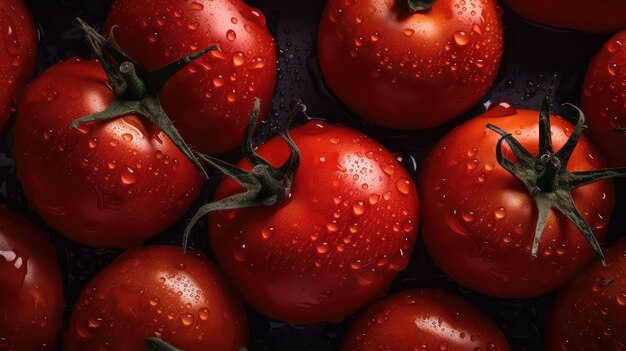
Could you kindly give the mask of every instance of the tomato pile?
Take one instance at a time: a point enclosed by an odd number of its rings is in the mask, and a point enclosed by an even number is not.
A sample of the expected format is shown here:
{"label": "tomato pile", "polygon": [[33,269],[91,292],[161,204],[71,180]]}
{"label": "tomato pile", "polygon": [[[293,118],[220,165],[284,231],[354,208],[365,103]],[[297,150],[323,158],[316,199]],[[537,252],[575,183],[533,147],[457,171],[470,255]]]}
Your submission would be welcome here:
{"label": "tomato pile", "polygon": [[580,1],[454,0],[127,0],[71,1],[0,0],[0,79],[0,227],[0,350],[130,351],[259,350],[626,350],[626,216],[626,159],[626,4],[621,0]]}

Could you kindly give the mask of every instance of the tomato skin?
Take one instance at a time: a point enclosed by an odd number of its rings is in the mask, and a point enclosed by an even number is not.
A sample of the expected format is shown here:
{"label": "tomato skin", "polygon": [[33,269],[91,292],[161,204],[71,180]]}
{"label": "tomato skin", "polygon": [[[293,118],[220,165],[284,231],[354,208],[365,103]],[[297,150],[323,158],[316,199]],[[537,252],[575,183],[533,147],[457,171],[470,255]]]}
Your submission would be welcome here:
{"label": "tomato skin", "polygon": [[183,253],[181,248],[170,246],[150,246],[127,251],[97,274],[85,287],[76,302],[64,340],[64,351],[89,351],[104,348],[119,351],[129,351],[148,350],[143,341],[148,337],[158,337],[176,347],[187,351],[202,350],[237,350],[247,344],[247,321],[243,306],[231,292],[215,266],[200,252]]}
{"label": "tomato skin", "polygon": [[[417,191],[408,174],[390,152],[366,136],[348,128],[319,121],[312,121],[289,132],[302,153],[300,166],[293,180],[292,196],[286,203],[273,207],[252,208],[215,212],[209,216],[210,239],[217,261],[237,287],[247,304],[267,316],[294,324],[311,324],[323,321],[337,322],[382,294],[398,272],[406,267],[417,235],[418,215]],[[289,151],[283,140],[275,138],[257,148],[258,153],[276,167],[287,159]],[[243,190],[233,181],[227,178],[218,187],[215,198],[220,199]],[[247,162],[239,165],[249,169]]]}
{"label": "tomato skin", "polygon": [[7,121],[14,112],[14,101],[22,91],[34,72],[36,60],[37,38],[35,27],[31,16],[28,10],[21,0],[2,0],[0,4],[0,16],[5,29],[0,37],[0,44],[6,49],[0,51],[0,76],[3,80],[0,86],[0,130],[4,129]]}
{"label": "tomato skin", "polygon": [[[329,0],[321,20],[318,44],[318,53],[323,74],[331,90],[367,123],[396,129],[422,129],[436,126],[457,117],[477,103],[488,91],[494,81],[502,55],[502,25],[497,13],[495,1],[468,0],[466,5],[460,5],[461,0],[437,0],[428,12],[411,14],[394,1],[380,0],[367,0],[355,2],[346,2],[342,0]],[[465,7],[472,11],[461,11]]]}
{"label": "tomato skin", "polygon": [[598,0],[591,3],[584,0],[553,0],[549,1],[533,0],[504,0],[504,3],[517,13],[523,17],[539,23],[561,28],[569,29],[594,33],[613,33],[626,28],[626,3],[621,0]]}
{"label": "tomato skin", "polygon": [[342,351],[364,351],[387,350],[401,351],[426,350],[449,350],[468,351],[483,350],[504,351],[509,350],[507,340],[499,329],[480,310],[463,300],[441,290],[435,289],[416,289],[401,292],[376,303],[360,314],[344,338],[341,348]]}
{"label": "tomato skin", "polygon": [[29,204],[48,224],[65,235],[82,244],[101,247],[125,247],[139,244],[147,238],[166,229],[182,216],[198,196],[202,183],[201,175],[168,138],[155,126],[136,116],[128,116],[108,121],[81,125],[78,130],[69,128],[73,120],[105,109],[114,100],[115,94],[107,85],[108,80],[99,62],[74,59],[55,65],[44,72],[27,88],[21,101],[14,129],[14,153],[18,176]]}
{"label": "tomato skin", "polygon": [[624,311],[626,304],[626,241],[622,239],[604,253],[608,264],[605,268],[601,262],[596,262],[582,272],[568,285],[560,292],[553,307],[546,317],[545,342],[545,350],[621,350],[626,343],[626,315]]}
{"label": "tomato skin", "polygon": [[626,128],[626,88],[623,84],[626,79],[626,31],[622,31],[611,38],[594,58],[588,69],[581,98],[582,107],[587,117],[586,122],[589,127],[587,131],[592,138],[613,166],[626,166],[626,159],[623,151],[626,147],[626,133],[615,132],[615,128]]}
{"label": "tomato skin", "polygon": [[48,242],[47,237],[28,221],[9,210],[4,205],[0,205],[0,350],[56,350],[59,343],[63,325],[62,316],[65,305],[60,271],[54,247]]}
{"label": "tomato skin", "polygon": [[221,49],[208,53],[174,76],[164,87],[159,96],[162,106],[187,143],[193,148],[208,155],[219,155],[236,149],[241,143],[253,105],[253,97],[263,100],[261,116],[265,116],[269,109],[276,82],[277,71],[275,42],[265,25],[265,17],[261,12],[250,7],[243,0],[199,0],[183,3],[173,0],[118,0],[113,3],[102,31],[108,35],[114,25],[115,40],[119,47],[147,70],[155,70],[187,55],[215,44]]}
{"label": "tomato skin", "polygon": [[[484,126],[490,123],[510,132],[533,155],[538,154],[538,111],[526,110],[511,111],[509,116],[491,116],[492,110],[461,125],[445,136],[435,147],[424,163],[421,180],[421,190],[424,201],[433,205],[424,208],[423,236],[429,252],[437,265],[451,277],[460,283],[483,294],[506,298],[528,298],[551,291],[564,284],[595,257],[592,247],[576,227],[561,214],[550,213],[539,245],[537,258],[531,258],[531,250],[537,218],[537,211],[535,203],[522,183],[497,163],[495,149],[500,136]],[[602,181],[578,188],[572,192],[574,203],[592,229],[598,241],[603,243],[607,234],[607,226],[615,200],[611,181]],[[583,134],[567,166],[567,171],[579,171],[604,168],[604,162],[599,152],[587,137]],[[552,116],[551,121],[554,150],[559,150],[573,129],[572,125],[559,116]],[[507,146],[505,156],[514,157]]]}

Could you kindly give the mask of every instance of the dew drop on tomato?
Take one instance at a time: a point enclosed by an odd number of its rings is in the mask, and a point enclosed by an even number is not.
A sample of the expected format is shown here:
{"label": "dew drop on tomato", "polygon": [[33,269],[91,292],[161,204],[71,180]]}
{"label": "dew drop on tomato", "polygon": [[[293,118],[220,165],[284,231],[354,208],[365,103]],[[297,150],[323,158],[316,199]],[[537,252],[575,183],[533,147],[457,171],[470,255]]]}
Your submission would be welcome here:
{"label": "dew drop on tomato", "polygon": [[489,103],[488,109],[486,113],[481,116],[486,117],[505,117],[513,115],[517,113],[517,111],[515,107],[512,103],[507,100],[497,100]]}

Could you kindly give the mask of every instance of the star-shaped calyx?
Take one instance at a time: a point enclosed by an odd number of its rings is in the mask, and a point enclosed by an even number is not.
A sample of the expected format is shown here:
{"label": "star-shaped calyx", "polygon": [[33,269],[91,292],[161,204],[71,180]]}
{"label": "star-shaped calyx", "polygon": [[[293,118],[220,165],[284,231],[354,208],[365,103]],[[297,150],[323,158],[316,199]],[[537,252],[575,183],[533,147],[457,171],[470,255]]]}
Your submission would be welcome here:
{"label": "star-shaped calyx", "polygon": [[111,41],[106,39],[78,17],[75,22],[84,31],[85,41],[104,69],[113,87],[116,98],[105,110],[77,119],[72,123],[71,127],[77,129],[79,125],[88,122],[109,120],[130,114],[139,114],[157,126],[196,167],[206,179],[206,172],[190,148],[185,142],[164,111],[158,99],[158,93],[169,79],[186,66],[209,51],[218,49],[215,45],[194,53],[154,71],[148,72],[141,69],[137,62],[120,50],[115,44],[113,37],[114,26],[111,30]]}
{"label": "star-shaped calyx", "polygon": [[295,116],[306,111],[306,106],[299,103],[280,129],[278,135],[289,145],[290,155],[283,165],[276,168],[254,151],[253,138],[260,112],[260,100],[256,97],[253,109],[247,128],[244,142],[242,146],[242,154],[252,167],[251,171],[245,170],[237,166],[216,158],[201,154],[197,154],[199,158],[217,169],[243,186],[247,190],[217,201],[208,203],[201,207],[193,217],[185,230],[183,238],[183,248],[186,249],[189,233],[198,220],[210,212],[216,211],[259,206],[272,206],[291,197],[291,192],[293,179],[300,163],[300,151],[289,134],[289,126]]}
{"label": "star-shaped calyx", "polygon": [[[509,133],[496,126],[490,124],[486,126],[502,136],[497,144],[496,151],[497,160],[500,165],[524,184],[537,206],[538,216],[531,253],[536,258],[539,244],[550,210],[556,210],[564,215],[576,226],[589,242],[598,256],[605,262],[603,252],[590,227],[577,209],[571,194],[574,189],[605,179],[609,178],[626,176],[626,168],[603,169],[577,172],[570,172],[565,169],[584,129],[585,117],[583,111],[571,104],[564,104],[577,111],[578,119],[574,129],[566,142],[560,150],[555,153],[552,146],[550,123],[551,90],[544,100],[539,115],[539,152],[536,157],[528,151]],[[502,146],[503,141],[507,143],[519,162],[515,163],[503,155]]]}

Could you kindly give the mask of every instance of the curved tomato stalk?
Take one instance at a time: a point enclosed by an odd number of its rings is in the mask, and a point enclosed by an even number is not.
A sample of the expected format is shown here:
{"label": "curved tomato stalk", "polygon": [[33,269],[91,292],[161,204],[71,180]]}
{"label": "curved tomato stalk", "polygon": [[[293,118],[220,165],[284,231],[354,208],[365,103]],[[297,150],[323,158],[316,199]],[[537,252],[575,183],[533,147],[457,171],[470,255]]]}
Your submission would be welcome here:
{"label": "curved tomato stalk", "polygon": [[189,234],[194,225],[204,216],[210,212],[223,210],[261,206],[272,206],[291,197],[292,182],[300,162],[300,152],[290,136],[288,129],[295,115],[306,112],[306,105],[299,103],[296,110],[292,112],[279,133],[280,137],[288,144],[290,151],[289,157],[281,167],[276,168],[255,152],[253,144],[253,135],[256,128],[260,110],[260,100],[256,98],[246,133],[245,140],[242,147],[242,153],[252,167],[251,171],[245,170],[219,159],[198,153],[199,158],[233,179],[245,188],[244,192],[235,194],[218,201],[207,203],[198,210],[185,229],[183,237],[183,249],[186,250]]}
{"label": "curved tomato stalk", "polygon": [[[150,337],[152,338],[147,338],[145,341],[146,345],[150,351],[183,351],[169,344],[158,338]],[[238,351],[247,351],[247,348],[243,347],[237,350]]]}
{"label": "curved tomato stalk", "polygon": [[79,125],[88,122],[108,120],[130,114],[138,114],[143,116],[158,127],[197,168],[206,179],[208,177],[203,167],[165,113],[158,99],[158,93],[168,80],[180,70],[209,51],[218,49],[215,45],[189,55],[152,72],[144,72],[135,61],[79,18],[75,22],[85,33],[85,41],[100,62],[113,86],[114,91],[117,97],[107,109],[75,120],[70,127],[77,129]]}
{"label": "curved tomato stalk", "polygon": [[[564,104],[575,109],[578,115],[578,120],[574,129],[567,141],[559,151],[554,154],[551,139],[550,124],[551,90],[544,100],[540,112],[539,135],[539,154],[535,156],[531,154],[509,133],[489,123],[486,127],[502,135],[497,144],[496,151],[497,160],[500,165],[524,184],[535,201],[538,211],[538,216],[531,253],[536,258],[540,239],[550,210],[557,210],[567,217],[581,232],[589,242],[598,256],[605,262],[603,252],[590,227],[575,206],[571,193],[576,188],[609,178],[626,176],[626,168],[605,169],[577,172],[567,172],[566,166],[576,146],[584,128],[585,117],[583,111],[571,104]],[[519,162],[515,163],[503,156],[502,148],[502,142],[506,142]]]}

